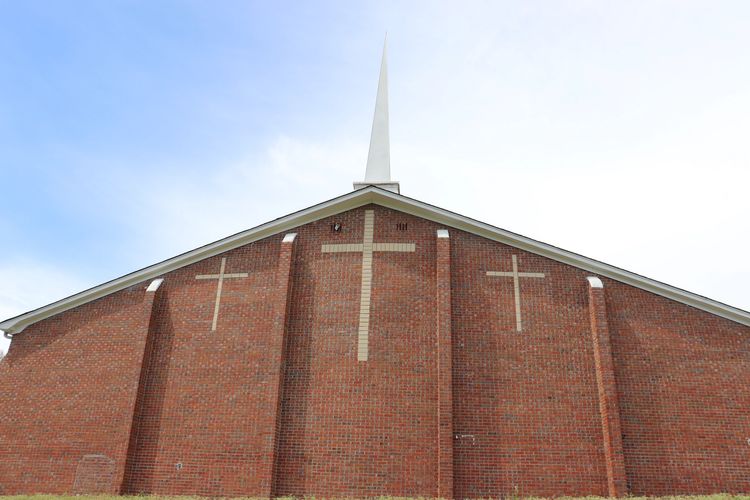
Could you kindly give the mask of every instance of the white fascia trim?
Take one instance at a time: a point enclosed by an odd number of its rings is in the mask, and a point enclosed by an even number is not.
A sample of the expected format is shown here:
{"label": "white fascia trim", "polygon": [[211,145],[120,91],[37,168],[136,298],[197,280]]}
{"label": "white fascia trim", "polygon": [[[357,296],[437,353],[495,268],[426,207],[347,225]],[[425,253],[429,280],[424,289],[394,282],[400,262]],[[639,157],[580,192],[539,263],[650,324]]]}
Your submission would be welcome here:
{"label": "white fascia trim", "polygon": [[458,229],[495,241],[503,243],[563,263],[630,285],[750,327],[750,312],[745,311],[628,271],[505,230],[402,196],[397,196],[382,191],[382,196],[389,199],[388,203],[379,204]]}
{"label": "white fascia trim", "polygon": [[750,327],[750,313],[678,288],[588,258],[460,215],[374,186],[369,186],[236,234],[137,271],[13,318],[0,322],[0,330],[12,335],[19,333],[29,325],[59,313],[177,269],[255,241],[281,233],[311,222],[372,203],[403,212],[505,244],[606,277],[622,282],[717,315]]}

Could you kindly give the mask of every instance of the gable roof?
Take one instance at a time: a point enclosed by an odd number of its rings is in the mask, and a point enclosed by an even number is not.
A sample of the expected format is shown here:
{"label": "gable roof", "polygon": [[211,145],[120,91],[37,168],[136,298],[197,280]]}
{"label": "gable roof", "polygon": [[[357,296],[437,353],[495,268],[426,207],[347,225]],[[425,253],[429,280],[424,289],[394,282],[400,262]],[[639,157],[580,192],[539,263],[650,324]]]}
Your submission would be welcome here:
{"label": "gable roof", "polygon": [[141,282],[161,276],[171,271],[241,246],[329,216],[369,204],[375,204],[406,213],[508,245],[613,279],[745,325],[750,326],[750,313],[722,303],[562,249],[475,220],[375,186],[369,186],[277,219],[187,252],[20,315],[0,322],[0,328],[8,337],[20,333],[29,325]]}

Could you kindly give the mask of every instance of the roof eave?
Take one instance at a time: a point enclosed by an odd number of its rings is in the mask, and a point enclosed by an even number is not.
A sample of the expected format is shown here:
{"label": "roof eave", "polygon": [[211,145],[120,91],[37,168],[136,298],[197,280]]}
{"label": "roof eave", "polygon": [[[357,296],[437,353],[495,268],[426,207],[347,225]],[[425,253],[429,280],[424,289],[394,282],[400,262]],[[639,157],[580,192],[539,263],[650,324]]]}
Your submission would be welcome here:
{"label": "roof eave", "polygon": [[373,202],[375,194],[383,190],[371,187],[367,187],[347,194],[255,227],[179,255],[107,282],[12,318],[0,322],[0,328],[8,337],[22,332],[26,327],[39,321],[150,279],[157,277],[200,260],[214,256],[238,247],[282,232],[295,227]]}
{"label": "roof eave", "polygon": [[707,298],[529,238],[466,217],[374,186],[369,186],[236,234],[121,277],[13,318],[0,322],[0,329],[10,335],[20,333],[29,325],[78,306],[193,263],[244,245],[326,217],[372,203],[411,214],[441,224],[499,242],[619,281],[697,308],[750,327],[750,313]]}

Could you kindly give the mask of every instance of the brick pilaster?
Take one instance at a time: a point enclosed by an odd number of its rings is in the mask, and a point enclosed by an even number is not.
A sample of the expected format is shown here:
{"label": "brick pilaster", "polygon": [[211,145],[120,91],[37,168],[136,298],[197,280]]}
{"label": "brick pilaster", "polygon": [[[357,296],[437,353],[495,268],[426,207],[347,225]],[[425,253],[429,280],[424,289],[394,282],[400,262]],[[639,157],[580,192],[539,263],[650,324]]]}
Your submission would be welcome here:
{"label": "brick pilaster", "polygon": [[[160,278],[152,281],[146,289],[139,315],[138,321],[140,328],[131,332],[134,343],[138,343],[139,378],[132,398],[132,402],[127,415],[129,419],[127,430],[127,438],[123,444],[124,449],[116,461],[112,487],[112,493],[122,494],[125,486],[126,478],[126,473],[132,453],[137,445],[137,429],[135,423],[139,417],[139,413],[146,390],[146,381],[148,366],[149,351],[152,346],[153,325],[155,313],[154,304],[164,279]],[[82,490],[75,493],[87,493]]]}
{"label": "brick pilaster", "polygon": [[595,277],[588,277],[589,286],[588,293],[590,321],[594,351],[596,375],[603,435],[607,477],[608,491],[609,497],[620,497],[627,494],[627,483],[623,450],[619,408],[608,324],[604,290],[601,280]]}
{"label": "brick pilaster", "polygon": [[294,243],[296,239],[296,233],[291,233],[284,236],[281,244],[276,275],[274,295],[272,299],[274,316],[272,330],[269,334],[272,340],[271,349],[268,353],[274,373],[270,390],[269,399],[271,405],[273,424],[271,431],[271,447],[268,454],[267,470],[259,471],[262,477],[268,477],[262,481],[262,496],[273,497],[276,480],[279,445],[280,418],[284,371],[284,359],[286,344],[286,330],[289,307],[289,299],[292,282],[292,271]]}
{"label": "brick pilaster", "polygon": [[438,448],[437,498],[453,498],[453,428],[452,411],[453,403],[452,380],[451,286],[451,254],[449,234],[447,230],[437,230],[436,284],[436,306],[437,364],[438,389],[437,394]]}

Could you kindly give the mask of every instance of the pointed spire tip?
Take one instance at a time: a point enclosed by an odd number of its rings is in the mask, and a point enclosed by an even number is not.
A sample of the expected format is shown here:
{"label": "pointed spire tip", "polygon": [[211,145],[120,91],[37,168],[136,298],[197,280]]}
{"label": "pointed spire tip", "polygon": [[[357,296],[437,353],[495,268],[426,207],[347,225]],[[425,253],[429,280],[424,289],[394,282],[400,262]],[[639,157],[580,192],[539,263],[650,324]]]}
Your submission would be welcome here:
{"label": "pointed spire tip", "polygon": [[355,189],[368,185],[376,185],[395,192],[399,192],[398,183],[391,180],[390,169],[389,118],[387,64],[387,31],[384,41],[373,121],[365,178],[364,182],[355,184]]}

